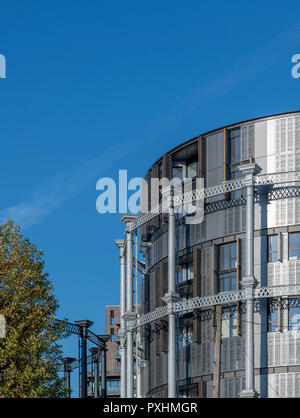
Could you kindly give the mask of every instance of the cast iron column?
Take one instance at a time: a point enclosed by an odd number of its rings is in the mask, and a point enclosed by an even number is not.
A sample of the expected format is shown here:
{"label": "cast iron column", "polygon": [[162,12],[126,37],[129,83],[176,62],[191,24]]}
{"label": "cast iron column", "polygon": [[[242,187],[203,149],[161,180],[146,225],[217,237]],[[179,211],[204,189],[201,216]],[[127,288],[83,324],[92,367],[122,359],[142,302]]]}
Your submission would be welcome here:
{"label": "cast iron column", "polygon": [[[129,321],[136,318],[136,314],[133,310],[133,276],[132,272],[133,260],[133,239],[132,234],[131,225],[136,219],[138,215],[126,214],[121,217],[121,219],[126,225],[126,265],[127,297],[127,301],[126,312],[124,316],[125,321]],[[127,329],[126,325],[127,345],[127,392],[126,394],[127,398],[133,398],[134,394],[134,369],[133,365],[134,361],[133,350],[133,329]]]}
{"label": "cast iron column", "polygon": [[246,293],[246,320],[245,363],[245,389],[240,393],[240,397],[245,398],[253,398],[257,396],[254,386],[254,323],[253,300],[253,294],[254,288],[257,284],[254,275],[254,175],[260,172],[261,168],[256,163],[250,163],[240,167],[243,177],[246,190],[247,207],[246,208],[246,261],[245,265],[246,275],[242,280],[241,284]]}
{"label": "cast iron column", "polygon": [[94,398],[99,398],[99,348],[94,347],[90,349],[91,355],[92,353],[92,358],[94,366]]}
{"label": "cast iron column", "polygon": [[106,345],[110,338],[110,336],[108,335],[97,335],[99,341],[99,345],[98,346],[100,351],[101,359],[101,398],[106,398],[107,394],[107,378],[106,373],[107,375],[106,368],[106,352],[107,350]]}
{"label": "cast iron column", "polygon": [[80,340],[80,356],[81,376],[81,392],[80,397],[83,398],[87,398],[87,331],[89,327],[93,324],[93,322],[88,320],[81,320],[79,321],[75,321],[75,324],[79,326],[80,328],[80,332],[79,336]]}
{"label": "cast iron column", "polygon": [[106,398],[107,387],[106,382],[106,347],[104,343],[103,346],[101,348],[101,396],[102,398]]}
{"label": "cast iron column", "polygon": [[70,375],[72,370],[71,368],[71,364],[74,360],[75,362],[75,358],[67,357],[63,359],[64,365],[64,376],[65,386],[67,390],[67,397],[70,398],[71,396],[71,382]]}
{"label": "cast iron column", "polygon": [[176,291],[176,246],[175,248],[176,240],[175,223],[174,200],[174,187],[170,185],[170,188],[164,190],[163,193],[169,193],[169,213],[168,220],[169,218],[168,239],[168,292],[163,299],[168,304],[168,317],[169,321],[168,332],[168,398],[175,398],[177,394],[176,392],[177,378],[176,374],[177,369],[176,364],[176,314],[174,310],[174,303],[178,301],[179,297]]}
{"label": "cast iron column", "polygon": [[120,327],[119,331],[120,343],[120,398],[126,398],[126,346],[125,342],[126,338],[126,325],[124,317],[126,310],[126,285],[125,280],[126,276],[125,251],[125,240],[117,240],[115,241],[120,251]]}

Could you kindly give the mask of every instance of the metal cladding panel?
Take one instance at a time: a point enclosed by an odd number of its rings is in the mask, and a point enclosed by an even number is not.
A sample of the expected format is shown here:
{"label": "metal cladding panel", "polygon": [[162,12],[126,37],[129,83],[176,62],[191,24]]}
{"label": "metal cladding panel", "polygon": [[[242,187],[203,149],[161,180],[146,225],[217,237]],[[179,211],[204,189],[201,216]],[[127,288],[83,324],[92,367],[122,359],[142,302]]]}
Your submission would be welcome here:
{"label": "metal cladding panel", "polygon": [[186,230],[185,225],[182,225],[182,224],[177,227],[177,236],[178,250],[182,250],[182,249],[186,248]]}
{"label": "metal cladding panel", "polygon": [[155,271],[150,273],[150,281],[149,285],[150,289],[150,296],[149,300],[150,306],[150,311],[153,311],[156,307],[155,287],[155,286]]}
{"label": "metal cladding panel", "polygon": [[221,379],[220,382],[220,397],[223,398],[238,398],[240,393],[242,390],[244,386],[244,378],[242,377],[236,377],[238,378],[233,378]]}
{"label": "metal cladding panel", "polygon": [[255,158],[256,163],[262,168],[264,172],[267,172],[267,157],[266,157],[268,153],[267,150],[267,140],[266,142],[267,134],[267,122],[265,121],[257,121],[259,122],[255,122],[254,126],[255,132],[255,154],[253,155]]}
{"label": "metal cladding panel", "polygon": [[296,285],[300,285],[300,260],[292,260],[282,263],[280,262],[268,263],[267,267],[268,275],[268,286]]}
{"label": "metal cladding panel", "polygon": [[245,231],[246,219],[246,207],[244,206],[239,206],[241,207],[236,207],[228,209],[223,212],[224,214],[224,235],[232,235],[238,233],[244,232]]}
{"label": "metal cladding panel", "polygon": [[268,398],[300,398],[300,373],[296,372],[290,372],[292,373],[270,374],[268,377]]}
{"label": "metal cladding panel", "polygon": [[207,247],[209,248],[204,248],[201,252],[201,270],[202,274],[201,279],[201,294],[202,296],[206,296],[211,295],[212,288],[211,284],[212,280],[212,260],[211,256],[212,252],[212,247]]}
{"label": "metal cladding panel", "polygon": [[[267,122],[268,129],[267,130],[267,169],[269,173],[292,171],[300,170],[300,116],[289,116],[274,119]],[[300,202],[299,198],[291,198],[287,199],[283,199],[270,202],[268,206],[268,228],[299,223],[300,217]]]}
{"label": "metal cladding panel", "polygon": [[288,331],[286,332],[272,332],[268,333],[267,337],[268,343],[268,367],[294,365],[299,364],[300,360],[300,331]]}
{"label": "metal cladding panel", "polygon": [[[221,183],[224,179],[224,132],[223,131],[210,135],[206,137],[206,186],[209,186]],[[210,198],[206,201],[210,202],[218,200],[218,196],[213,198]]]}
{"label": "metal cladding panel", "polygon": [[241,125],[241,157],[242,161],[244,161],[250,159],[250,157],[254,157],[255,153],[255,143],[254,139],[255,135],[255,127],[253,123],[245,125]]}
{"label": "metal cladding panel", "polygon": [[221,370],[222,372],[238,370],[243,368],[243,344],[242,337],[238,336],[234,337],[226,338],[222,339],[221,350]]}
{"label": "metal cladding panel", "polygon": [[192,224],[190,227],[190,246],[196,245],[197,244],[201,242],[206,236],[206,224],[205,220],[200,224]]}
{"label": "metal cladding panel", "polygon": [[210,214],[205,216],[205,223],[206,239],[208,240],[217,238],[222,237],[225,235],[225,222],[226,210],[223,210],[225,211]]}

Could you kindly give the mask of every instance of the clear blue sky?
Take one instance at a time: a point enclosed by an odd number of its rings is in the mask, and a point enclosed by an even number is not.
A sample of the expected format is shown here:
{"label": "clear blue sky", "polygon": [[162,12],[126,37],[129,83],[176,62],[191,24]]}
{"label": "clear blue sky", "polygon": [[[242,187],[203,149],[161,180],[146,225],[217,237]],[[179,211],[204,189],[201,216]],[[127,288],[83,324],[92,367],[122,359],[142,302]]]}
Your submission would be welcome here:
{"label": "clear blue sky", "polygon": [[[105,176],[117,178],[118,169],[128,169],[129,176],[143,176],[151,163],[172,147],[200,133],[234,122],[269,114],[300,109],[300,81],[291,77],[291,56],[300,52],[300,28],[299,1],[280,2],[268,1],[239,2],[235,1],[130,1],[73,0],[31,1],[2,0],[0,4],[0,52],[7,58],[7,79],[0,79],[1,120],[1,166],[0,187],[1,191],[0,222],[10,216],[24,228],[24,233],[44,251],[47,271],[55,285],[55,293],[60,303],[59,315],[73,320],[87,318],[95,322],[94,332],[104,333],[104,305],[119,303],[119,270],[118,253],[114,240],[123,236],[123,228],[118,215],[99,215],[94,206],[98,195],[95,186],[98,178]],[[76,355],[76,339],[65,343],[66,355]]]}

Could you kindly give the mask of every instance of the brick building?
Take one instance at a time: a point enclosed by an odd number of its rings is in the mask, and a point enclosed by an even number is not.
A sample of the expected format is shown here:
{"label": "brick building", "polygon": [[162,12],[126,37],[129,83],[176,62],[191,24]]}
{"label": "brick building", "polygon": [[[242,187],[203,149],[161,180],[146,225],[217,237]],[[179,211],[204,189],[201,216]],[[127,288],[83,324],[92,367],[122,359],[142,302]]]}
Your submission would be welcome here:
{"label": "brick building", "polygon": [[120,365],[118,337],[118,330],[120,326],[120,305],[110,305],[105,307],[105,334],[110,335],[110,340],[107,344],[107,397],[120,397]]}

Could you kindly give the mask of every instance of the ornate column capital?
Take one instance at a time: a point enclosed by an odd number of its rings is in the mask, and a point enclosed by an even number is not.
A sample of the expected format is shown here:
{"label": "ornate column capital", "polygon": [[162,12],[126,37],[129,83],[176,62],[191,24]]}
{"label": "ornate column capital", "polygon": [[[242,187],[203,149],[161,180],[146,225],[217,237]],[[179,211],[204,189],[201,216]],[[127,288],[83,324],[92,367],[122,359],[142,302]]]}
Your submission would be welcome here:
{"label": "ornate column capital", "polygon": [[250,163],[246,164],[239,166],[239,169],[244,179],[244,184],[247,188],[247,186],[252,186],[254,185],[254,181],[253,177],[257,174],[262,170],[260,166],[255,163]]}

